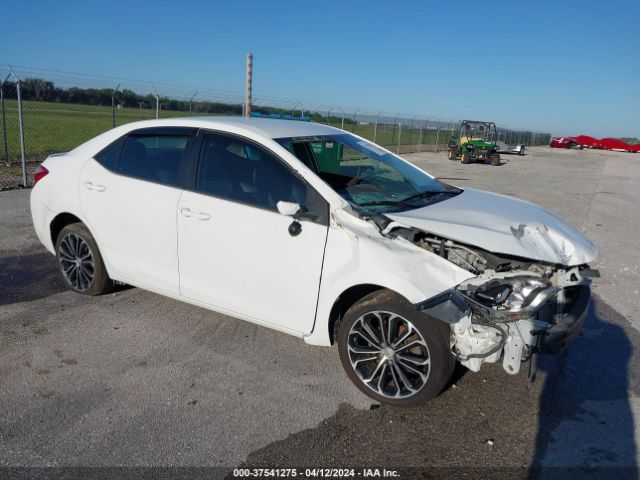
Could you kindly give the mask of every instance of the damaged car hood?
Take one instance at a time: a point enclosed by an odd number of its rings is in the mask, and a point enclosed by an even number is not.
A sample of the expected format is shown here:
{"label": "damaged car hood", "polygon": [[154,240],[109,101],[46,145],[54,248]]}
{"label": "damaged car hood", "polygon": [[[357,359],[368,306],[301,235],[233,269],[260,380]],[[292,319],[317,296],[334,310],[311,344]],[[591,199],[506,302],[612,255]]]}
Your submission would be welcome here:
{"label": "damaged car hood", "polygon": [[454,197],[432,205],[404,212],[385,214],[393,221],[463,243],[481,248],[490,252],[569,266],[580,265],[594,260],[598,254],[597,248],[580,232],[540,206],[515,198],[466,187],[462,193]]}

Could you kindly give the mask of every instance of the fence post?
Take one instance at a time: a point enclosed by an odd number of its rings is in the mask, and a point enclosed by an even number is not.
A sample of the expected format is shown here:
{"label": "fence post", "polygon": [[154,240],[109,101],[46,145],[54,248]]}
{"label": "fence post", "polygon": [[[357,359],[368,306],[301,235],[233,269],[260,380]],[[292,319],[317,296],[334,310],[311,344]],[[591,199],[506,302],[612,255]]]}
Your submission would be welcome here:
{"label": "fence post", "polygon": [[156,100],[156,119],[159,119],[159,95],[152,82],[149,82],[150,86],[151,84],[152,94]]}
{"label": "fence post", "polygon": [[16,81],[18,107],[19,127],[20,140],[22,173],[23,187],[27,188],[26,171],[25,147],[24,134],[24,128],[23,115],[21,93],[21,89],[20,80],[17,76],[13,71],[9,65],[7,65],[10,73]]}
{"label": "fence post", "polygon": [[379,115],[380,117],[380,113],[379,111],[376,115],[375,119],[374,128],[373,139],[373,143],[376,143],[377,131],[378,123]]}
{"label": "fence post", "polygon": [[191,97],[189,101],[189,117],[193,116],[192,115],[192,104],[194,99],[198,93],[198,91],[196,91]]}
{"label": "fence post", "polygon": [[356,110],[353,115],[353,120],[352,133],[355,133],[356,125],[356,116],[359,110]]}
{"label": "fence post", "polygon": [[409,140],[408,144],[411,146],[414,144],[412,143],[413,137],[413,127],[416,116],[413,116],[410,121],[409,132]]}
{"label": "fence post", "polygon": [[423,130],[424,125],[422,121],[420,122],[419,139],[418,151],[421,151],[422,149]]}
{"label": "fence post", "polygon": [[9,78],[10,74],[8,74],[6,78],[0,83],[0,99],[2,119],[3,140],[4,150],[4,156],[5,162],[9,162],[8,153],[8,141],[7,136],[6,115],[4,97],[3,93],[3,89],[4,85],[8,78]]}
{"label": "fence post", "polygon": [[118,90],[120,86],[120,84],[118,84],[115,89],[112,90],[111,98],[112,108],[112,128],[115,128],[116,124],[115,109],[115,94]]}
{"label": "fence post", "polygon": [[342,118],[341,125],[341,129],[344,130],[344,122],[345,114],[346,113],[342,112]]}
{"label": "fence post", "polygon": [[438,150],[439,139],[440,129],[440,122],[441,121],[437,120],[437,126],[436,139],[434,147],[434,152],[437,152]]}
{"label": "fence post", "polygon": [[330,125],[330,116],[332,109],[333,111],[335,107],[330,107],[332,108],[328,109],[327,114],[327,125]]}
{"label": "fence post", "polygon": [[26,173],[25,145],[24,136],[24,122],[22,105],[20,80],[16,78],[18,107],[19,125],[20,142],[21,152],[21,161],[22,169],[23,185],[26,189],[27,186]]}
{"label": "fence post", "polygon": [[400,120],[398,123],[398,129],[397,148],[397,154],[400,154],[401,133],[402,129],[402,124]]}

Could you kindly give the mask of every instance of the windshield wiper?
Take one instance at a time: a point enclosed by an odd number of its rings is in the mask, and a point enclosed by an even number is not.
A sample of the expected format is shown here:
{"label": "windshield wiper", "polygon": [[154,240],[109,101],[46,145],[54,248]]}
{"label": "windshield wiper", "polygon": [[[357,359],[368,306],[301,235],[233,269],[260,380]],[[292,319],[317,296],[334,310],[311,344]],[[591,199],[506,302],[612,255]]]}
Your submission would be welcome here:
{"label": "windshield wiper", "polygon": [[399,201],[387,200],[379,200],[381,201],[376,201],[361,203],[356,203],[357,206],[369,206],[388,205],[395,206],[404,204],[404,201],[400,200]]}
{"label": "windshield wiper", "polygon": [[405,203],[409,201],[417,199],[430,198],[436,196],[444,195],[451,196],[456,195],[460,193],[460,191],[455,191],[448,190],[444,191],[430,191],[420,192],[415,194],[404,198],[398,201],[398,203]]}
{"label": "windshield wiper", "polygon": [[407,204],[413,200],[420,198],[430,198],[435,196],[444,195],[456,195],[460,192],[446,191],[428,191],[426,192],[422,192],[397,200],[382,200],[363,203],[357,205],[362,206],[393,205],[391,206],[403,205]]}

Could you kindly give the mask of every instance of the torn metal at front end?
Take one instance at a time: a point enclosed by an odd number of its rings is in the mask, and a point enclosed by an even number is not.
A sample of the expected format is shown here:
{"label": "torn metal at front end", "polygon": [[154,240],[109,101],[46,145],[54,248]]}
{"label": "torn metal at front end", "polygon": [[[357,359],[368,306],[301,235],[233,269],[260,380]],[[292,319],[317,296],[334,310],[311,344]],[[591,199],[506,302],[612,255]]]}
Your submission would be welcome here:
{"label": "torn metal at front end", "polygon": [[578,334],[586,318],[590,299],[589,279],[581,274],[589,271],[584,267],[573,267],[568,269],[537,265],[531,268],[501,272],[486,269],[482,274],[465,281],[456,287],[418,304],[417,309],[450,325],[451,329],[451,351],[463,365],[473,371],[478,371],[483,363],[494,363],[502,359],[503,368],[510,374],[518,373],[521,363],[535,352],[549,353],[559,351]]}

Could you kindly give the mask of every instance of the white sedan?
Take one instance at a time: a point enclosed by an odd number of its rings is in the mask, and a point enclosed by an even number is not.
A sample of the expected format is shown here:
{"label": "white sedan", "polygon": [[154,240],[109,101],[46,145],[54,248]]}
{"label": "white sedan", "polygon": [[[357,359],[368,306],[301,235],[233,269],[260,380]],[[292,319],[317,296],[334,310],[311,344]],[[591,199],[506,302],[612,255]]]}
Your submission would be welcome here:
{"label": "white sedan", "polygon": [[586,265],[597,257],[597,250],[584,235],[537,205],[501,195],[448,185],[388,151],[360,137],[325,125],[284,120],[207,117],[134,122],[109,131],[64,154],[51,155],[37,168],[31,199],[33,222],[40,241],[58,260],[61,273],[69,288],[81,294],[98,295],[110,291],[116,282],[129,284],[297,336],[314,345],[337,345],[343,366],[357,387],[378,401],[401,406],[417,406],[436,396],[450,380],[456,360],[476,372],[484,362],[499,362],[512,375],[532,353],[557,351],[577,335],[586,317],[590,298],[589,277],[595,273]]}

